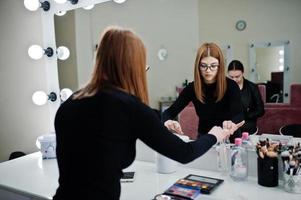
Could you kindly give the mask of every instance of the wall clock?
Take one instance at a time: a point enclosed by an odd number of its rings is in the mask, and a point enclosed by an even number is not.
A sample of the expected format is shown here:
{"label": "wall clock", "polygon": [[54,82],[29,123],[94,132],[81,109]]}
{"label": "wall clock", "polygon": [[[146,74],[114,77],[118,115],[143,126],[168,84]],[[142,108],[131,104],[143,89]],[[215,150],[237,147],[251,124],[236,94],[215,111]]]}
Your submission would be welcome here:
{"label": "wall clock", "polygon": [[246,27],[247,26],[246,21],[242,20],[238,20],[236,23],[236,26],[235,26],[238,31],[243,31]]}

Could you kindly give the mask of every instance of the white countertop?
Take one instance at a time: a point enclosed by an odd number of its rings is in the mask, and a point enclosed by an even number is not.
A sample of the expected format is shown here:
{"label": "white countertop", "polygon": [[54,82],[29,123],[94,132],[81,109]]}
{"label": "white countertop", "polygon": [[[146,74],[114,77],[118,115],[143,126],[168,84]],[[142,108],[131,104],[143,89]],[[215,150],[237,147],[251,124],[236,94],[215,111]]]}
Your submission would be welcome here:
{"label": "white countertop", "polygon": [[0,188],[15,192],[26,196],[39,198],[44,199],[52,199],[52,197],[55,192],[58,185],[58,169],[56,159],[48,159],[43,160],[40,152],[36,152],[16,159],[0,163]]}
{"label": "white countertop", "polygon": [[[210,195],[202,195],[197,199],[211,199],[215,200],[220,199],[242,200],[271,199],[275,200],[279,199],[300,200],[301,194],[293,194],[283,191],[280,186],[272,188],[264,187],[257,184],[257,179],[254,177],[249,177],[247,181],[243,182],[235,182],[228,176],[222,175],[218,172],[214,171],[194,169],[179,165],[176,172],[171,174],[158,174],[156,171],[156,166],[154,162],[136,161],[125,171],[131,170],[135,170],[136,174],[135,181],[131,183],[122,183],[122,187],[121,200],[150,200],[157,194],[162,193],[175,182],[179,179],[191,174],[220,178],[226,180]],[[32,197],[36,199],[51,199],[57,188],[58,172],[56,159],[42,160],[41,154],[38,152],[20,158],[2,163],[0,163],[0,189],[17,193],[28,197]],[[0,194],[0,199],[2,200],[1,193]]]}

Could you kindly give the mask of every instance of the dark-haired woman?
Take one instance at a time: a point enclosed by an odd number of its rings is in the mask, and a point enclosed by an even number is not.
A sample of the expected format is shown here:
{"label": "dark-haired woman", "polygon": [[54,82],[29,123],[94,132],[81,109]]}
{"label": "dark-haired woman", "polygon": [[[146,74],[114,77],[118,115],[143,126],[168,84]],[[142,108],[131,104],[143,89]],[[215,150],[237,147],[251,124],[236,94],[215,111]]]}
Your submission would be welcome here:
{"label": "dark-haired woman", "polygon": [[257,132],[257,119],[262,116],[263,116],[265,112],[264,109],[264,104],[257,85],[254,83],[244,78],[244,68],[243,64],[239,61],[238,60],[235,60],[231,61],[228,67],[228,76],[237,83],[240,89],[241,93],[241,99],[243,107],[243,111],[245,120],[245,124],[241,127],[241,130],[244,131],[249,132],[249,134],[253,134]]}

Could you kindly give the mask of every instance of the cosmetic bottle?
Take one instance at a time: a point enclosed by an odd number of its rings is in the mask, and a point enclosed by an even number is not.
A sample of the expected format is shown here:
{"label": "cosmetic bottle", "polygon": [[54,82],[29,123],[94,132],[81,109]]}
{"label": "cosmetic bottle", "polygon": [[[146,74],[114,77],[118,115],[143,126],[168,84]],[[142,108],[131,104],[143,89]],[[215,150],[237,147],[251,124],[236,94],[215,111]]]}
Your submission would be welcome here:
{"label": "cosmetic bottle", "polygon": [[226,175],[228,175],[229,171],[229,165],[228,167],[229,160],[228,162],[229,156],[228,156],[229,151],[227,150],[229,150],[226,145],[225,141],[221,141],[223,142],[219,142],[216,146],[217,156],[217,170],[221,172],[221,174]]}
{"label": "cosmetic bottle", "polygon": [[242,148],[243,146],[246,150],[250,150],[254,148],[253,143],[251,141],[249,137],[249,133],[247,132],[243,132],[242,135]]}
{"label": "cosmetic bottle", "polygon": [[235,146],[232,147],[231,152],[231,161],[230,176],[233,180],[238,181],[242,181],[247,179],[248,173],[248,156],[246,150],[242,145],[242,139],[240,138],[235,138]]}

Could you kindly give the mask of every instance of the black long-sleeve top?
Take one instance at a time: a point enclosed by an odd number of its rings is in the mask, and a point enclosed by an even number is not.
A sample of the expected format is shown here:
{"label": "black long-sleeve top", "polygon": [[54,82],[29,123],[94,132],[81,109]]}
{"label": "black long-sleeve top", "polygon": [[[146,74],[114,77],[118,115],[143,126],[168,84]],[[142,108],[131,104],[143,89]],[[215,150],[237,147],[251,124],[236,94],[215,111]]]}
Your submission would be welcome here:
{"label": "black long-sleeve top", "polygon": [[257,85],[250,81],[244,78],[243,83],[243,87],[241,90],[241,97],[245,122],[245,123],[242,128],[242,131],[246,131],[250,133],[252,133],[256,132],[257,128],[257,118],[258,118],[264,115],[265,111],[264,110],[264,104],[262,99]]}
{"label": "black long-sleeve top", "polygon": [[135,97],[117,89],[110,88],[102,90],[93,96],[77,100],[70,98],[60,106],[55,118],[55,127],[57,139],[57,159],[59,170],[59,186],[53,200],[72,199],[98,199],[115,200],[119,199],[120,193],[120,179],[122,175],[122,170],[130,165],[133,161],[135,157],[135,148],[136,140],[139,139],[156,151],[170,158],[182,163],[187,163],[202,155],[216,143],[216,137],[210,134],[205,135],[197,140],[186,143],[170,132],[167,129],[162,123],[158,115],[150,108]]}
{"label": "black long-sleeve top", "polygon": [[238,85],[231,79],[227,78],[227,88],[224,97],[220,101],[216,102],[216,98],[214,94],[216,87],[216,83],[210,84],[204,84],[204,104],[196,98],[194,87],[194,83],[190,82],[183,90],[179,95],[175,102],[166,110],[162,113],[162,119],[165,123],[166,120],[173,119],[192,101],[194,105],[196,113],[199,117],[198,132],[198,136],[206,134],[214,126],[222,126],[222,122],[226,120],[231,120],[236,123],[237,123],[243,120],[243,114],[241,100],[240,91]]}

